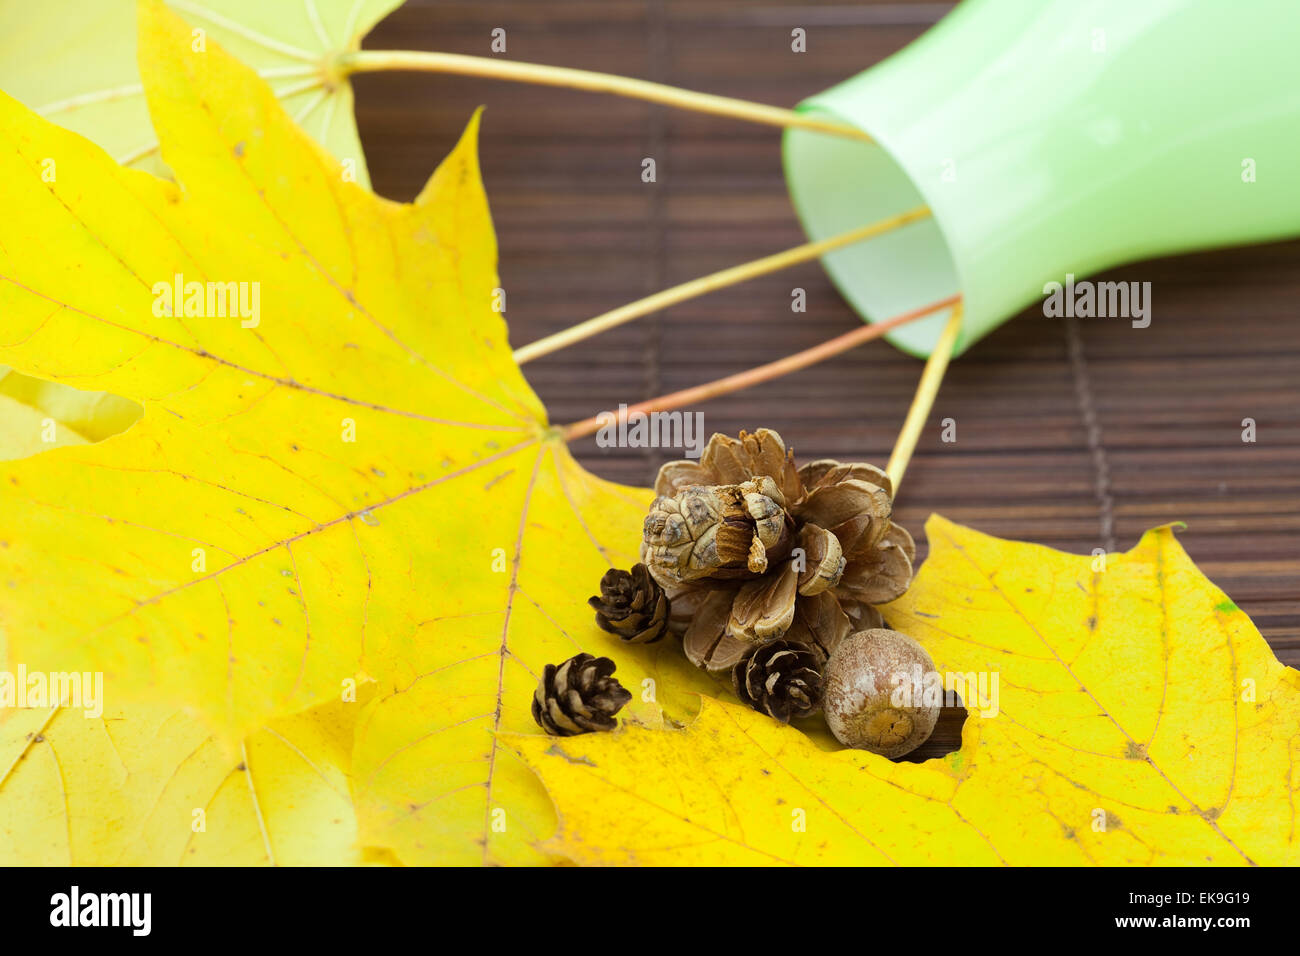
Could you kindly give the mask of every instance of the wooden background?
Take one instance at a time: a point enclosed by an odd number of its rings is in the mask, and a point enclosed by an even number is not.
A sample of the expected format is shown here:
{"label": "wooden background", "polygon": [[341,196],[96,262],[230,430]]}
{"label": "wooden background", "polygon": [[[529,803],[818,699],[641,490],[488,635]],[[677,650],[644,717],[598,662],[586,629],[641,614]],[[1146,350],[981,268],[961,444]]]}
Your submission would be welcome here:
{"label": "wooden background", "polygon": [[[1077,552],[1130,548],[1148,526],[1185,520],[1182,542],[1203,570],[1250,615],[1284,662],[1300,666],[1300,397],[1300,241],[1140,263],[1106,276],[1153,283],[1153,324],[1143,331],[1116,320],[1063,321],[1029,309],[953,363],[909,471],[895,514],[925,549],[922,522],[933,511],[988,532]],[[485,104],[481,162],[498,232],[513,344],[520,345],[663,287],[804,242],[782,179],[778,131],[599,95],[448,76],[401,74],[357,78],[359,124],[377,191],[409,200],[459,135],[474,106]],[[950,4],[739,0],[409,0],[369,37],[366,47],[430,49],[488,55],[491,29],[506,28],[509,59],[607,71],[788,107],[900,49],[947,12]],[[531,364],[526,373],[559,424],[751,367],[818,343],[860,324],[816,262],[676,307]],[[708,432],[774,426],[803,460],[823,455],[885,464],[922,365],[879,341],[805,371],[701,406]],[[614,480],[647,485],[666,456],[657,450],[602,450],[589,438],[575,447],[586,467]],[[791,288],[807,289],[808,313],[790,312]],[[957,443],[939,441],[940,419],[957,420]],[[808,52],[791,53],[790,30],[808,30]],[[658,183],[641,183],[642,158],[657,159]],[[1258,443],[1242,443],[1242,418],[1257,421]]]}

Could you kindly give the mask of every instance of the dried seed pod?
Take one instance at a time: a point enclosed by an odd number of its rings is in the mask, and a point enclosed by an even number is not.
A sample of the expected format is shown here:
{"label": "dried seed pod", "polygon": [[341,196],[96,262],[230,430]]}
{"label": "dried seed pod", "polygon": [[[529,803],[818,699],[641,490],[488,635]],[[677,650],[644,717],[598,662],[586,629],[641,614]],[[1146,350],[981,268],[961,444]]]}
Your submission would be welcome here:
{"label": "dried seed pod", "polygon": [[671,461],[661,468],[654,488],[658,495],[645,522],[640,558],[671,597],[670,629],[682,635],[687,658],[715,676],[724,677],[758,645],[777,640],[813,646],[828,655],[852,632],[885,626],[875,606],[896,599],[910,584],[916,551],[908,533],[892,522],[892,485],[887,473],[869,464],[818,460],[796,469],[793,455],[775,431],[763,429],[734,438],[715,434],[698,460]]}
{"label": "dried seed pod", "polygon": [[900,526],[891,523],[882,539],[874,548],[848,564],[836,586],[836,593],[844,598],[871,605],[886,604],[901,596],[908,588],[912,580],[915,546],[909,533]]}
{"label": "dried seed pod", "polygon": [[779,640],[761,646],[746,659],[735,666],[732,673],[733,686],[740,699],[755,709],[785,723],[815,714],[820,706],[822,690],[821,655],[812,647]]}
{"label": "dried seed pod", "polygon": [[793,524],[783,507],[784,499],[773,480],[762,477],[735,485],[689,486],[670,496],[656,498],[644,522],[642,557],[653,576],[665,587],[709,579],[721,580],[756,577],[768,569],[769,563],[787,556],[793,545]]}
{"label": "dried seed pod", "polygon": [[[797,600],[794,619],[782,639],[790,642],[811,646],[817,649],[825,661],[849,634],[861,629],[846,612],[847,608],[828,591],[809,597],[801,597]],[[878,614],[873,623],[867,626],[880,626]]]}
{"label": "dried seed pod", "polygon": [[851,626],[845,635],[864,630],[881,629],[886,627],[883,617],[876,607],[841,597],[838,602],[840,607],[847,617]]}
{"label": "dried seed pod", "polygon": [[670,602],[662,587],[652,578],[644,564],[638,563],[629,571],[611,569],[605,573],[600,582],[600,595],[591,597],[588,602],[595,611],[598,626],[630,643],[649,643],[660,639],[669,629]]}
{"label": "dried seed pod", "polygon": [[792,455],[777,432],[761,427],[753,433],[742,431],[737,439],[717,432],[711,438],[698,461],[685,460],[667,463],[661,468],[654,487],[657,494],[670,497],[689,485],[712,485],[739,484],[759,476],[767,476],[773,479],[787,503],[793,503],[802,493],[802,488]]}
{"label": "dried seed pod", "polygon": [[925,703],[922,688],[927,676],[935,670],[931,657],[914,640],[899,632],[882,628],[858,632],[845,639],[834,651],[824,670],[823,711],[830,730],[842,744],[892,758],[902,757],[926,741],[937,723],[940,708],[938,702]]}
{"label": "dried seed pod", "polygon": [[616,667],[612,659],[581,653],[557,665],[547,664],[532,703],[532,717],[548,735],[570,736],[597,731],[611,730],[618,724],[614,715],[633,697],[612,675]]}
{"label": "dried seed pod", "polygon": [[804,552],[804,566],[799,576],[798,593],[803,596],[816,595],[838,584],[845,569],[846,563],[839,540],[828,531],[814,524],[806,524],[800,531],[799,546]]}
{"label": "dried seed pod", "polygon": [[885,536],[891,526],[892,500],[888,492],[873,483],[854,478],[845,478],[840,481],[823,484],[811,490],[794,509],[796,519],[802,523],[811,523],[827,529],[837,538],[847,559],[852,560],[871,551]]}
{"label": "dried seed pod", "polygon": [[737,640],[727,632],[734,594],[733,591],[722,589],[707,592],[683,637],[683,650],[690,662],[718,679],[725,679],[736,665],[753,651],[755,645]]}
{"label": "dried seed pod", "polygon": [[670,603],[668,622],[668,631],[681,638],[690,626],[702,604],[713,591],[708,587],[693,585],[675,585],[664,589]]}
{"label": "dried seed pod", "polygon": [[884,470],[867,463],[843,463],[830,459],[819,459],[807,463],[798,469],[798,475],[802,484],[809,492],[823,486],[834,484],[850,479],[866,482],[880,488],[892,497],[893,491],[892,481]]}
{"label": "dried seed pod", "polygon": [[744,643],[759,644],[778,639],[787,631],[793,622],[796,608],[798,575],[793,568],[793,561],[760,578],[747,582],[735,593],[727,633]]}

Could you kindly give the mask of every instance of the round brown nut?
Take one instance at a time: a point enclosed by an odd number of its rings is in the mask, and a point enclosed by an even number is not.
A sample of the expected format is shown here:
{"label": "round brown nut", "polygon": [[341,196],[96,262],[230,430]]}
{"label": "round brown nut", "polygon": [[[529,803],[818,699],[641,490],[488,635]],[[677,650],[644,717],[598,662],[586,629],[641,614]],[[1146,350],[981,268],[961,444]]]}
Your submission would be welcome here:
{"label": "round brown nut", "polygon": [[928,674],[936,671],[932,659],[915,640],[899,632],[882,628],[860,631],[848,637],[834,650],[825,668],[823,709],[829,729],[842,744],[892,758],[904,756],[928,739],[937,723],[940,708],[938,702],[925,703],[923,691]]}

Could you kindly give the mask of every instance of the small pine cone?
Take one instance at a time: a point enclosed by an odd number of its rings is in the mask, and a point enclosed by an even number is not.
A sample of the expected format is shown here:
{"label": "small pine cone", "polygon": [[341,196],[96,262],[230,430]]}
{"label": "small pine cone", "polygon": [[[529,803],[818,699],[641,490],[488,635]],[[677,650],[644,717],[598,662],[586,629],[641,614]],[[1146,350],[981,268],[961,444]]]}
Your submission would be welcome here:
{"label": "small pine cone", "polygon": [[616,726],[615,714],[633,697],[612,675],[617,666],[611,659],[580,653],[559,665],[547,664],[532,703],[532,715],[537,724],[550,735],[571,736],[589,732],[611,730]]}
{"label": "small pine cone", "polygon": [[821,707],[823,658],[810,646],[779,640],[758,647],[753,654],[735,666],[732,673],[733,687],[743,702],[783,723],[816,714]]}
{"label": "small pine cone", "polygon": [[638,563],[629,571],[611,569],[604,574],[600,583],[600,595],[591,597],[587,603],[596,611],[596,622],[604,630],[630,643],[650,643],[658,640],[667,632],[670,612],[670,602],[662,587],[652,578],[644,564]]}

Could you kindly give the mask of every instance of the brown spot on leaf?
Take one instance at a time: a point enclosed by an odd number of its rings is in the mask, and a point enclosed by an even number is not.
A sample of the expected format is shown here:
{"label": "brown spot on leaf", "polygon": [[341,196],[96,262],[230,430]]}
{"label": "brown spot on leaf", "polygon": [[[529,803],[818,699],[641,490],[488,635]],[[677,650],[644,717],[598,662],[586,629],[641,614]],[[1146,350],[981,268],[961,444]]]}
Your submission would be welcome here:
{"label": "brown spot on leaf", "polygon": [[544,753],[551,755],[560,757],[571,763],[594,767],[599,766],[587,757],[575,757],[567,753],[558,744],[554,744]]}

